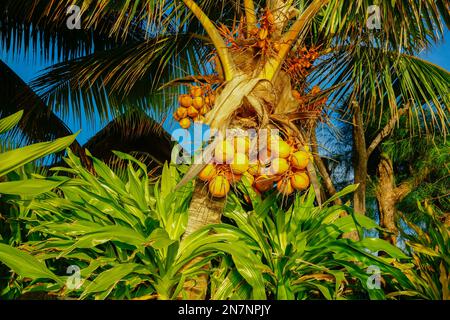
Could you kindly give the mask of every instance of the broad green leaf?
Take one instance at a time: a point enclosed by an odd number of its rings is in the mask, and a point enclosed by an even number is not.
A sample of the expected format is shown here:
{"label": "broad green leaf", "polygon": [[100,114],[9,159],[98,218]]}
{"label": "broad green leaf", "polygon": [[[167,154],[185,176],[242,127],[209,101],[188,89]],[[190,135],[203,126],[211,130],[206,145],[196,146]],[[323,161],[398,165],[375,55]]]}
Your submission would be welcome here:
{"label": "broad green leaf", "polygon": [[146,240],[145,246],[150,246],[156,249],[163,249],[168,247],[173,243],[176,241],[170,239],[168,234],[165,230],[161,228],[156,228],[150,235]]}
{"label": "broad green leaf", "polygon": [[125,244],[134,246],[138,248],[138,249],[143,247],[145,240],[145,238],[133,229],[121,226],[115,225],[117,226],[109,226],[100,228],[95,232],[87,234],[79,238],[79,240],[66,250],[60,254],[60,257],[64,256],[72,251],[77,248],[93,248],[101,244],[105,243],[109,241],[117,241]]}
{"label": "broad green leaf", "polygon": [[383,251],[387,253],[392,257],[398,259],[409,259],[409,257],[404,254],[400,249],[394,246],[388,242],[382,239],[376,238],[365,238],[357,242],[354,242],[353,245],[361,249],[367,249],[373,252],[376,251]]}
{"label": "broad green leaf", "polygon": [[65,180],[57,181],[53,180],[35,179],[31,179],[27,180],[6,182],[0,183],[0,194],[18,195],[25,196],[33,196],[48,192],[56,188],[61,185],[69,179],[67,177]]}
{"label": "broad green leaf", "polygon": [[103,272],[94,279],[86,288],[81,295],[80,299],[84,299],[89,295],[95,293],[99,293],[107,290],[114,286],[125,277],[134,271],[140,265],[132,263],[125,264],[119,264],[108,270]]}
{"label": "broad green leaf", "polygon": [[342,197],[350,193],[352,193],[357,189],[359,185],[357,184],[355,185],[350,185],[346,187],[325,201],[322,206],[325,206],[337,199]]}
{"label": "broad green leaf", "polygon": [[18,249],[5,244],[0,244],[0,261],[6,265],[12,270],[23,277],[34,279],[51,279],[61,284],[63,284],[61,280],[45,266],[45,264],[40,261],[33,256],[25,252]]}
{"label": "broad green leaf", "polygon": [[6,153],[0,153],[0,177],[24,165],[25,164],[50,154],[63,150],[72,144],[78,134],[75,134],[70,136],[62,138],[57,139],[51,142],[46,142],[35,144],[17,149],[5,152]]}

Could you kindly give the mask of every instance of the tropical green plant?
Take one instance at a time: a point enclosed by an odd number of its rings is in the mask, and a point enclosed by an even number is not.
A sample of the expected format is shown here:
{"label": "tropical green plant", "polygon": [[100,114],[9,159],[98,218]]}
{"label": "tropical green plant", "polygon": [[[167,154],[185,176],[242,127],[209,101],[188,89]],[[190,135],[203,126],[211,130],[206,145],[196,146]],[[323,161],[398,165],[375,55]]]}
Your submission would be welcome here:
{"label": "tropical green plant", "polygon": [[[173,94],[182,91],[173,84],[212,81],[217,92],[216,101],[205,122],[214,128],[223,131],[229,127],[243,127],[239,120],[253,120],[252,128],[281,127],[285,134],[317,147],[313,132],[319,122],[327,118],[330,110],[337,110],[350,117],[353,126],[355,183],[360,185],[354,196],[353,207],[357,213],[365,214],[367,167],[370,155],[405,113],[416,123],[425,122],[425,109],[432,113],[431,125],[445,133],[448,125],[448,72],[416,57],[418,52],[439,40],[450,21],[448,6],[444,1],[408,1],[383,3],[380,9],[382,19],[381,30],[376,32],[365,29],[368,7],[374,3],[366,0],[300,0],[242,1],[224,1],[222,10],[217,10],[217,2],[207,0],[129,1],[120,2],[71,0],[63,1],[37,0],[33,2],[12,0],[3,2],[0,8],[3,29],[0,38],[5,47],[16,49],[23,43],[11,39],[25,39],[26,44],[38,42],[40,38],[61,40],[61,46],[54,46],[52,41],[44,41],[42,52],[47,56],[54,50],[64,57],[61,63],[51,68],[34,82],[34,88],[48,100],[49,104],[80,115],[83,106],[91,118],[95,109],[102,116],[133,104],[162,111],[172,106]],[[220,221],[224,202],[218,203],[202,218],[199,213],[202,198],[201,185],[197,184],[189,210],[194,226]],[[319,205],[322,201],[319,182],[323,181],[327,196],[332,197],[336,192],[327,170],[314,150],[317,169],[324,180],[317,180],[313,164],[308,168]],[[82,29],[66,39],[65,12],[69,4],[80,4],[83,17]],[[302,54],[302,48],[318,53],[319,61],[300,72],[289,72],[290,59]],[[378,123],[370,144],[366,143],[365,131],[369,123]],[[186,176],[185,182],[195,177],[201,168],[195,166]],[[253,110],[254,119],[244,116],[237,119],[240,110]],[[315,102],[327,97],[332,98],[330,103],[315,108]],[[311,87],[313,83],[321,86],[318,95]],[[301,99],[295,99],[292,89],[299,93]],[[211,53],[216,63],[210,64]],[[30,14],[23,15],[24,7]]]}
{"label": "tropical green plant", "polygon": [[[373,299],[385,298],[384,290],[368,288],[370,274],[366,269],[370,266],[378,266],[385,281],[395,283],[385,288],[394,289],[408,281],[402,273],[408,266],[400,263],[400,259],[409,259],[401,251],[383,240],[363,237],[363,229],[379,228],[375,222],[361,215],[342,215],[349,207],[325,204],[321,208],[314,206],[314,190],[298,197],[288,209],[278,206],[276,194],[263,200],[257,196],[248,184],[239,187],[250,196],[255,210],[246,211],[236,195],[230,195],[224,212],[230,223],[209,225],[183,238],[188,218],[187,210],[193,193],[192,182],[176,190],[184,167],[165,166],[161,178],[153,184],[149,179],[146,166],[129,155],[116,153],[129,163],[125,175],[122,179],[102,162],[92,156],[95,174],[83,168],[79,159],[68,150],[67,167],[52,168],[54,175],[23,183],[40,185],[40,180],[52,179],[56,185],[43,188],[38,193],[20,189],[9,189],[6,193],[20,197],[14,201],[20,208],[19,220],[26,222],[29,240],[15,247],[0,244],[0,258],[15,274],[11,281],[16,284],[3,291],[6,297],[42,291],[62,298],[101,299],[172,299],[186,297],[185,282],[204,273],[212,274],[210,292],[211,299],[250,298],[302,299],[311,298],[345,299],[362,293]],[[355,242],[341,238],[342,234],[359,228],[362,240]],[[70,287],[75,278],[66,272],[70,266],[79,268],[80,287]],[[355,190],[353,185],[338,193],[337,198]],[[383,251],[390,256],[378,257],[373,252]],[[204,268],[209,263],[213,263],[211,268]]]}
{"label": "tropical green plant", "polygon": [[[208,235],[212,228],[201,230],[181,240],[187,221],[187,210],[192,191],[191,183],[174,193],[175,187],[180,178],[177,168],[165,166],[159,182],[150,185],[146,166],[129,155],[117,153],[119,157],[129,162],[124,181],[103,163],[92,157],[95,175],[83,168],[78,158],[68,151],[67,168],[51,168],[61,174],[73,175],[74,178],[56,174],[47,179],[39,179],[16,183],[40,186],[41,181],[52,180],[54,184],[39,188],[39,192],[31,192],[27,189],[15,188],[3,189],[2,193],[19,196],[20,212],[18,219],[26,221],[30,239],[38,233],[37,239],[22,243],[18,248],[0,245],[0,260],[16,272],[20,279],[34,279],[21,290],[22,294],[41,290],[66,297],[93,298],[147,298],[172,299],[183,296],[182,290],[185,279],[205,272],[202,268],[208,261],[221,254],[228,253],[236,260],[242,273],[248,273],[258,262],[256,256],[239,247],[240,240],[234,236],[225,234]],[[80,275],[83,280],[83,286],[77,290],[71,290],[65,285],[69,276],[60,276],[72,264],[80,268]],[[189,264],[195,257],[202,257],[195,264]]]}
{"label": "tropical green plant", "polygon": [[412,222],[417,219],[411,215],[403,215],[399,218],[398,226],[401,236],[405,242],[405,249],[413,259],[414,267],[410,270],[406,270],[405,275],[411,280],[411,285],[403,288],[405,294],[413,295],[424,299],[439,300],[450,300],[450,276],[449,272],[450,268],[450,244],[449,240],[450,232],[450,227],[447,221],[443,222],[442,217],[431,203],[432,202],[427,200],[422,203],[417,201],[417,210],[423,215],[419,222]]}
{"label": "tropical green plant", "polygon": [[[240,234],[259,256],[264,267],[263,272],[269,297],[277,299],[359,299],[363,298],[378,299],[385,299],[388,291],[410,283],[398,267],[408,269],[407,265],[398,264],[396,268],[392,264],[392,260],[409,259],[401,250],[380,239],[365,236],[365,231],[373,229],[379,230],[379,226],[372,220],[363,215],[357,214],[345,205],[331,205],[334,199],[330,199],[320,207],[314,205],[315,196],[313,188],[303,195],[298,195],[291,205],[279,205],[275,194],[263,200],[256,194],[250,186],[240,188],[250,197],[253,207],[251,208],[236,195],[231,195],[223,214],[237,225],[222,227]],[[211,278],[214,285],[212,297],[218,299],[233,297],[242,299],[249,298],[245,293],[245,281],[235,270],[228,268],[225,259],[223,264]],[[374,267],[379,268],[381,277],[383,277],[385,286],[377,288],[371,287],[373,277],[370,271]],[[360,232],[360,240],[355,242],[341,237],[345,234],[356,230]],[[349,186],[337,194],[335,198],[344,196],[354,191],[357,186]]]}
{"label": "tropical green plant", "polygon": [[[35,179],[26,173],[30,171],[22,168],[20,168],[38,159],[66,149],[74,140],[77,134],[58,139],[52,142],[45,142],[32,145],[17,149],[9,150],[4,150],[5,147],[0,147],[0,241],[15,244],[20,242],[22,232],[20,223],[17,219],[19,214],[17,207],[11,206],[6,203],[11,198],[6,194],[19,191],[23,193],[27,193],[29,196],[41,192],[41,189],[52,188],[58,185],[58,183],[49,179]],[[0,120],[0,135],[4,134],[14,128],[21,119],[24,112],[20,111],[16,113]],[[27,180],[14,181],[25,177]],[[0,276],[3,277],[1,269]]]}

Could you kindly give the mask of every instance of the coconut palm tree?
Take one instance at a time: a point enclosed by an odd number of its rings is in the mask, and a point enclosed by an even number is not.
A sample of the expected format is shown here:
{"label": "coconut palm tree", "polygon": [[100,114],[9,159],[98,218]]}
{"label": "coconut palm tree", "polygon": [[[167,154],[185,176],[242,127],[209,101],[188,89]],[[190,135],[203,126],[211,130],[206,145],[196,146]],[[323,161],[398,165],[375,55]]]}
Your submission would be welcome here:
{"label": "coconut palm tree", "polygon": [[[74,32],[74,40],[61,45],[68,58],[81,51],[78,57],[61,62],[33,82],[33,86],[53,107],[57,103],[67,107],[72,104],[74,111],[98,109],[101,114],[112,108],[119,109],[130,102],[145,108],[156,108],[160,111],[172,107],[172,100],[180,90],[175,85],[192,81],[213,83],[217,96],[211,111],[207,115],[205,124],[222,132],[231,127],[278,128],[304,145],[315,144],[313,132],[318,124],[336,113],[351,120],[353,127],[355,183],[359,184],[353,205],[356,212],[365,213],[368,157],[403,115],[408,115],[410,129],[427,120],[424,110],[431,112],[431,122],[424,128],[431,130],[436,128],[445,133],[448,127],[449,75],[447,71],[416,57],[417,53],[441,39],[445,29],[450,26],[449,4],[444,1],[418,0],[382,2],[375,11],[381,21],[378,30],[372,30],[368,22],[372,0],[316,0],[222,1],[220,11],[216,1],[202,0],[82,1],[63,1],[35,0],[27,4],[23,1],[9,1],[8,15],[18,19],[6,27],[13,36],[3,36],[1,42],[7,43],[18,34],[31,33],[33,38],[56,39],[63,36],[54,31],[64,26],[67,7],[75,3],[81,8],[81,26],[86,33]],[[191,203],[187,235],[205,224],[219,222],[224,201],[215,201],[206,197],[198,183]],[[334,194],[335,190],[326,167],[318,156],[315,162],[328,195]],[[314,165],[309,163],[308,170],[320,202],[320,182]],[[201,171],[204,165],[193,165],[181,183],[192,179]],[[366,141],[365,131],[369,123],[378,123],[372,141]],[[92,50],[91,44],[96,37],[108,39]],[[17,31],[24,21],[36,27]],[[31,13],[25,18],[21,13],[25,5]],[[77,40],[83,49],[77,46],[70,48]]]}

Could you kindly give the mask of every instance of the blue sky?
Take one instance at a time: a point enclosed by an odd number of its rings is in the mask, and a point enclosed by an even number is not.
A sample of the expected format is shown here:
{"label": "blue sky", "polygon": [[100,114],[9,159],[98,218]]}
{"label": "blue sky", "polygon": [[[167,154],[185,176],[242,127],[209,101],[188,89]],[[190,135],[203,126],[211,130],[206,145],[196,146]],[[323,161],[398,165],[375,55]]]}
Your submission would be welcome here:
{"label": "blue sky", "polygon": [[[5,53],[0,47],[0,58],[12,68],[25,82],[29,82],[38,75],[40,71],[50,65],[36,59],[32,59],[27,52],[22,52],[19,54],[14,55]],[[445,39],[447,40],[428,50],[421,53],[420,57],[440,66],[447,70],[450,70],[450,32],[448,29],[445,34]],[[83,144],[93,135],[105,125],[105,123],[88,123],[81,118],[81,128],[80,127],[80,121],[72,118],[64,120],[72,131],[75,132],[81,129],[83,129],[78,137],[79,142]],[[172,129],[175,127],[167,120],[167,125],[165,125],[166,130]]]}

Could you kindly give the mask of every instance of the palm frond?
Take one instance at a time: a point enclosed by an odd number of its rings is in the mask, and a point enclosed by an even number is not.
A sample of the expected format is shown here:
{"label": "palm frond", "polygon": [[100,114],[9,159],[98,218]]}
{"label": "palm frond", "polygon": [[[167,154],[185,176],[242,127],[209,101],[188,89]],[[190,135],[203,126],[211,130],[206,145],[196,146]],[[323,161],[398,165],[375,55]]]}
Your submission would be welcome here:
{"label": "palm frond", "polygon": [[65,12],[52,16],[48,11],[51,0],[5,0],[0,2],[0,43],[5,53],[15,55],[25,51],[30,58],[35,58],[41,61],[53,63],[71,59],[88,54],[94,51],[104,50],[138,40],[144,39],[146,33],[138,29],[129,32],[126,38],[117,39],[108,35],[115,20],[113,16],[104,16],[95,28],[89,28],[75,29],[69,29],[66,24],[68,16]]}
{"label": "palm frond", "polygon": [[[322,16],[317,19],[315,30],[329,44],[333,43],[346,44],[365,37],[371,35],[367,43],[375,47],[380,47],[395,51],[404,52],[412,54],[421,50],[442,39],[445,29],[450,27],[450,7],[448,1],[438,0],[381,1],[362,0],[332,0],[322,12]],[[368,8],[373,5],[378,5],[380,16],[380,30],[369,30],[366,24],[369,18]],[[296,3],[301,7],[305,1],[301,0]]]}
{"label": "palm frond", "polygon": [[427,132],[433,128],[446,133],[449,125],[448,113],[450,106],[450,97],[448,89],[450,85],[450,73],[443,69],[431,63],[417,57],[362,45],[356,45],[341,48],[327,58],[317,69],[313,77],[313,81],[321,81],[325,87],[340,84],[346,84],[335,91],[332,102],[346,112],[350,112],[353,101],[357,101],[366,115],[366,122],[378,121],[380,126],[382,117],[395,115],[400,107],[409,106],[409,125],[423,127]]}
{"label": "palm frond", "polygon": [[180,88],[168,87],[158,91],[162,85],[175,77],[181,77],[191,74],[205,73],[209,71],[206,58],[210,51],[200,40],[190,33],[174,34],[154,38],[105,51],[99,51],[87,56],[52,66],[32,82],[32,86],[51,106],[65,114],[73,111],[80,119],[83,113],[89,117],[93,116],[95,109],[102,119],[108,119],[110,111],[124,112],[124,106],[138,107],[145,110],[154,110],[160,112],[167,111],[176,95],[180,93]]}
{"label": "palm frond", "polygon": [[[74,134],[67,126],[40,98],[21,78],[2,61],[0,59],[0,77],[2,81],[0,88],[0,94],[2,101],[0,108],[0,118],[10,115],[20,110],[23,110],[23,116],[19,123],[17,128],[8,132],[9,141],[14,140],[19,144],[26,143],[35,143],[53,140],[57,138],[68,136]],[[77,154],[80,149],[80,144],[75,140],[71,147]]]}

